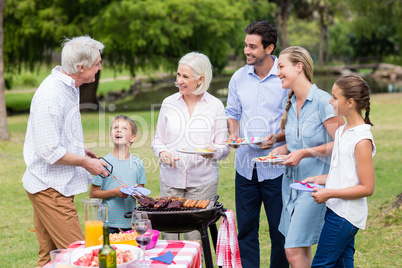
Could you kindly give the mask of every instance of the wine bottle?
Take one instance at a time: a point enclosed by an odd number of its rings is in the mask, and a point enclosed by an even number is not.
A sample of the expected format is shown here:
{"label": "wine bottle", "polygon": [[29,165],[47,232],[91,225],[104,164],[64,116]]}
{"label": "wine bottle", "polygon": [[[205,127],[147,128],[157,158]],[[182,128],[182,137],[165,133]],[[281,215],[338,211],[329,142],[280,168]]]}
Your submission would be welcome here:
{"label": "wine bottle", "polygon": [[98,255],[99,261],[99,267],[102,268],[116,268],[116,252],[114,248],[110,246],[109,237],[109,228],[105,223],[103,226],[103,245],[99,251]]}

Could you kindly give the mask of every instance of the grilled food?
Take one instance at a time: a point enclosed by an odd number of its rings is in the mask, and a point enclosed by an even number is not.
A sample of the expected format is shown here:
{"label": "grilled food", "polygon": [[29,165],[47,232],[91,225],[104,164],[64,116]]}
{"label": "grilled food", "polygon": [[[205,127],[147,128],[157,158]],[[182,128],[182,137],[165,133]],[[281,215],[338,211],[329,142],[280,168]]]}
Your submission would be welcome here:
{"label": "grilled food", "polygon": [[162,197],[154,199],[150,197],[146,196],[142,196],[137,199],[140,204],[144,207],[149,208],[154,208],[158,209],[162,208],[173,209],[178,209],[182,207],[189,208],[200,208],[205,209],[208,205],[210,202],[210,200],[187,199],[183,198],[176,197]]}

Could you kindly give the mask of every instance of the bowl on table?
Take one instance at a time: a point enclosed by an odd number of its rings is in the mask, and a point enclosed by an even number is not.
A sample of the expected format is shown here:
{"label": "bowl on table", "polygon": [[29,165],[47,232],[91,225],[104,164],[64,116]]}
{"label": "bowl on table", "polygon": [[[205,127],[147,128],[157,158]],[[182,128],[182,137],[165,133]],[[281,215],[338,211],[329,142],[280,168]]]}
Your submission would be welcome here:
{"label": "bowl on table", "polygon": [[[159,238],[160,232],[161,231],[156,230],[152,230],[152,236],[151,241],[145,248],[146,250],[154,248]],[[134,232],[131,229],[130,231],[126,231],[125,233],[129,233],[130,234]],[[136,245],[138,245],[137,242]]]}
{"label": "bowl on table", "polygon": [[160,233],[161,232],[157,230],[153,230],[151,241],[145,248],[146,250],[154,248],[159,238]]}
{"label": "bowl on table", "polygon": [[[131,252],[133,259],[129,261],[123,263],[117,264],[117,268],[126,268],[135,267],[143,257],[143,253],[142,251],[139,247],[130,245],[116,244],[118,245],[111,245],[122,251],[127,251]],[[74,249],[71,253],[71,262],[74,267],[79,268],[86,268],[91,266],[83,266],[75,264],[80,258],[85,257],[92,255],[94,251],[98,250],[103,246],[100,245],[91,247],[84,248],[80,248]],[[117,254],[117,258],[120,258],[119,254]]]}
{"label": "bowl on table", "polygon": [[[135,246],[139,246],[138,245],[135,239],[135,233],[134,235],[132,231],[128,231],[123,233],[110,234],[109,236],[109,240],[110,244],[123,244]],[[103,237],[102,235],[99,239],[100,243],[103,244]]]}

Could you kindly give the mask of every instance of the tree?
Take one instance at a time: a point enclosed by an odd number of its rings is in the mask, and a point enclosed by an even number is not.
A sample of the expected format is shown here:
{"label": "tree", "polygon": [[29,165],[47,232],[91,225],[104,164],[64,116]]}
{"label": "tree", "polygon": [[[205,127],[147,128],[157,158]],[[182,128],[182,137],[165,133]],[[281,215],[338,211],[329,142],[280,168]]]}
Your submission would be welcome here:
{"label": "tree", "polygon": [[264,1],[234,0],[223,0],[219,1],[213,0],[190,0],[184,1],[178,0],[156,1],[151,0],[133,1],[126,1],[112,1],[109,5],[105,6],[91,22],[94,31],[105,44],[105,56],[112,65],[123,64],[128,67],[133,75],[140,69],[156,68],[162,66],[174,70],[177,65],[178,59],[186,53],[192,51],[199,51],[209,56],[216,72],[220,72],[227,64],[228,56],[238,44],[243,44],[242,38],[244,34],[242,30],[249,23],[248,18],[257,18],[268,12],[268,4]]}
{"label": "tree", "polygon": [[288,34],[288,30],[287,28],[289,16],[290,16],[292,0],[268,0],[268,2],[273,2],[276,4],[275,17],[276,23],[278,30],[278,34],[280,46],[283,49],[289,46]]}
{"label": "tree", "polygon": [[296,0],[294,4],[295,6],[295,13],[298,18],[311,20],[314,19],[318,19],[320,31],[319,37],[318,56],[318,66],[322,68],[325,57],[325,64],[328,65],[330,57],[330,31],[329,26],[334,23],[334,17],[340,6],[344,4],[342,1],[336,0]]}
{"label": "tree", "polygon": [[0,0],[0,139],[3,140],[8,140],[10,137],[8,130],[7,123],[7,114],[5,98],[5,89],[4,72],[3,49],[3,42],[4,38],[3,29],[3,22],[5,9],[7,1],[8,0]]}
{"label": "tree", "polygon": [[358,15],[353,18],[352,31],[350,38],[350,45],[353,46],[354,52],[354,56],[359,57],[382,57],[398,54],[402,57],[402,19],[402,0],[389,0],[385,1],[371,0],[349,0],[350,9]]}
{"label": "tree", "polygon": [[[168,0],[164,1],[144,0],[133,1],[127,0],[82,0],[78,1],[64,0],[45,1],[39,0],[9,0],[5,14],[5,32],[6,36],[4,50],[7,71],[20,71],[22,67],[28,67],[32,69],[39,64],[46,62],[50,63],[52,54],[60,49],[60,41],[63,36],[69,37],[87,34],[105,44],[105,50],[102,56],[115,68],[128,68],[134,77],[137,70],[155,69],[163,66],[169,69],[175,69],[179,58],[189,51],[199,51],[209,56],[216,72],[222,71],[228,61],[228,57],[238,45],[242,45],[243,31],[249,20],[262,17],[271,11],[268,4],[265,0],[186,0]],[[96,85],[90,85],[92,96],[86,96],[90,102],[96,103]]]}

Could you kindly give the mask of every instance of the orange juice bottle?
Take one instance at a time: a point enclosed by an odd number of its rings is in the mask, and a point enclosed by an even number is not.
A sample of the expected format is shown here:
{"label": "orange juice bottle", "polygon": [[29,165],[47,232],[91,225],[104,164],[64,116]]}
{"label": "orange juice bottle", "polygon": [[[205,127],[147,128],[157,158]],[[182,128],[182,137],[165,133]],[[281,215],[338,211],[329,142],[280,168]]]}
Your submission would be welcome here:
{"label": "orange juice bottle", "polygon": [[103,234],[103,221],[85,221],[85,247],[89,247],[97,245],[101,245],[101,241],[99,239]]}

